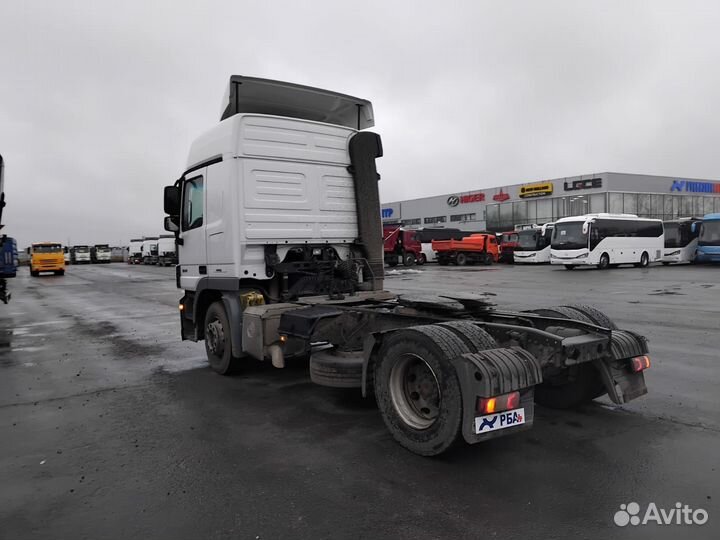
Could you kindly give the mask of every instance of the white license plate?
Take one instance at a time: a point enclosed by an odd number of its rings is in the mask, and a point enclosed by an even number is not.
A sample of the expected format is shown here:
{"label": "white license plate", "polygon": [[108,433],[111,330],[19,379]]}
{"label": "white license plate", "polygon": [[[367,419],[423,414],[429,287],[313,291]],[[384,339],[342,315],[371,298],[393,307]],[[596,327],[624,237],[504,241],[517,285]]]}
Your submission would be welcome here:
{"label": "white license plate", "polygon": [[516,409],[488,415],[475,418],[475,433],[480,434],[524,424],[525,422],[525,412],[523,407]]}

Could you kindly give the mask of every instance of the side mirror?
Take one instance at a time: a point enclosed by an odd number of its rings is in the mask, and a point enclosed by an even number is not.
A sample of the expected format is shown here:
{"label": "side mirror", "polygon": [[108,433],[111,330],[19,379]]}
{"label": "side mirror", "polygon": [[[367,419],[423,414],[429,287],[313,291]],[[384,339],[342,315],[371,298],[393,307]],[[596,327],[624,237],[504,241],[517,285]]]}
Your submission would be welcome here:
{"label": "side mirror", "polygon": [[691,231],[692,233],[696,233],[697,231],[697,222],[693,222],[691,225]]}
{"label": "side mirror", "polygon": [[30,252],[30,247],[29,247],[27,248],[26,249],[26,254],[28,254],[29,256]]}
{"label": "side mirror", "polygon": [[164,219],[164,229],[169,232],[177,233],[179,230],[178,217],[174,215],[170,216],[166,216]]}
{"label": "side mirror", "polygon": [[166,186],[164,189],[164,212],[169,215],[174,216],[180,214],[180,187],[172,185],[174,186]]}
{"label": "side mirror", "polygon": [[589,224],[588,222],[584,222],[582,226],[582,234],[586,235],[588,233],[589,229]]}

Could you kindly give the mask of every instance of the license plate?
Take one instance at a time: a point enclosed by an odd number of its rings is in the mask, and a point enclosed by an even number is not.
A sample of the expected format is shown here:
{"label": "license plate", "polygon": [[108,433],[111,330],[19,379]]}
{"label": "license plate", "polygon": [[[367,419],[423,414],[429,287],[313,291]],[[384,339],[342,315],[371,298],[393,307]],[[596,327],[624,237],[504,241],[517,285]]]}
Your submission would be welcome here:
{"label": "license plate", "polygon": [[524,408],[520,408],[475,418],[475,433],[480,434],[524,424],[525,422],[525,413]]}

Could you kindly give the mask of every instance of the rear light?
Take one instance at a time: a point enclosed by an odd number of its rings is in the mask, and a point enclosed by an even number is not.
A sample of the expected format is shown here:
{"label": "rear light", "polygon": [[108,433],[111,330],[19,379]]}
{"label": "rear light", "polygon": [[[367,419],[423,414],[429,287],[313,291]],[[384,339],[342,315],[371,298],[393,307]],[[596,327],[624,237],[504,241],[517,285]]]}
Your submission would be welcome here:
{"label": "rear light", "polygon": [[477,412],[483,414],[489,414],[506,411],[517,408],[520,403],[520,393],[516,391],[506,394],[488,398],[478,398],[477,405]]}
{"label": "rear light", "polygon": [[631,371],[636,372],[640,372],[650,367],[651,364],[649,356],[643,355],[644,356],[633,357],[630,361],[630,365]]}

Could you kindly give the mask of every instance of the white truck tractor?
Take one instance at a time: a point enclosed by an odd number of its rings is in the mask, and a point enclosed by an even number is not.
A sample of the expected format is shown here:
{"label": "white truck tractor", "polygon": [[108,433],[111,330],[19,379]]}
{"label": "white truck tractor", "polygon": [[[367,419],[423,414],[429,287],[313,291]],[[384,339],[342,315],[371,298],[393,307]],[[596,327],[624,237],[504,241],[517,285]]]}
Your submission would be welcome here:
{"label": "white truck tractor", "polygon": [[158,254],[158,236],[152,237],[144,237],[142,245],[142,263],[146,265],[152,265],[157,264]]}
{"label": "white truck tractor", "polygon": [[142,248],[143,240],[142,238],[130,239],[128,250],[128,258],[127,260],[128,264],[142,264],[143,260]]}
{"label": "white truck tractor", "polygon": [[158,257],[157,264],[161,266],[169,266],[177,264],[177,255],[174,235],[160,234],[158,240]]}
{"label": "white truck tractor", "polygon": [[399,443],[419,455],[437,455],[460,441],[475,443],[532,427],[535,401],[553,407],[572,407],[607,393],[615,403],[623,403],[647,393],[643,372],[650,364],[645,337],[616,327],[606,315],[587,305],[569,305],[523,311],[500,310],[481,294],[448,293],[444,296],[399,296],[383,289],[383,244],[376,161],[383,153],[379,135],[364,130],[373,126],[373,110],[370,101],[317,88],[241,76],[232,76],[223,103],[221,121],[193,142],[185,171],[164,193],[165,229],[175,234],[178,248],[177,285],[184,292],[179,304],[182,339],[204,340],[210,366],[221,375],[253,359],[271,361],[276,368],[284,368],[287,357],[308,357],[310,379],[320,385],[360,389],[364,396],[374,396],[385,424]]}

